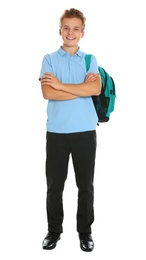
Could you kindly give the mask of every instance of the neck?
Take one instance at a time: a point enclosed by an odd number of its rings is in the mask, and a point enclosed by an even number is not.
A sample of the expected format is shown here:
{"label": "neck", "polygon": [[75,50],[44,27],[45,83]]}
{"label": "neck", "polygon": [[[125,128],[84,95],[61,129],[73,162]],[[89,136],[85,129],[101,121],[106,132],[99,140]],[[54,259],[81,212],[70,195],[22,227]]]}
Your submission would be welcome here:
{"label": "neck", "polygon": [[72,56],[78,51],[79,47],[77,46],[69,47],[65,45],[63,45],[62,48],[64,51],[70,53],[71,57]]}

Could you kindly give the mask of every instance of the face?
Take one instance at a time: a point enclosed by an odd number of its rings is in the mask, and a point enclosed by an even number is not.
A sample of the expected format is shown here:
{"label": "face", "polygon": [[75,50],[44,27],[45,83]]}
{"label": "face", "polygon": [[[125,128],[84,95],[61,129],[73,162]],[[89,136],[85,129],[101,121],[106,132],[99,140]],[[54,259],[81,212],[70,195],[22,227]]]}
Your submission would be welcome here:
{"label": "face", "polygon": [[84,32],[82,30],[82,23],[81,19],[77,18],[64,18],[62,22],[62,26],[60,30],[60,35],[62,36],[63,44],[68,47],[70,47],[77,46],[80,39],[84,36]]}

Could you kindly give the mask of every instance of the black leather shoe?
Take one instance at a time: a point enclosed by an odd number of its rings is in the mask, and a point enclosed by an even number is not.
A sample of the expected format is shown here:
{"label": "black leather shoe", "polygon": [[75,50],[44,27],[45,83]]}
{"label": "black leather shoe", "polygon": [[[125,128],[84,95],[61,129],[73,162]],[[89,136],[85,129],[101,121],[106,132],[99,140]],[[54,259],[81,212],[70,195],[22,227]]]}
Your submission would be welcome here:
{"label": "black leather shoe", "polygon": [[48,233],[44,240],[43,241],[42,245],[43,249],[47,249],[48,250],[53,249],[55,248],[57,243],[60,238],[60,233],[48,232]]}
{"label": "black leather shoe", "polygon": [[90,252],[93,250],[94,246],[94,244],[91,234],[83,233],[79,233],[80,245],[80,247],[83,251]]}

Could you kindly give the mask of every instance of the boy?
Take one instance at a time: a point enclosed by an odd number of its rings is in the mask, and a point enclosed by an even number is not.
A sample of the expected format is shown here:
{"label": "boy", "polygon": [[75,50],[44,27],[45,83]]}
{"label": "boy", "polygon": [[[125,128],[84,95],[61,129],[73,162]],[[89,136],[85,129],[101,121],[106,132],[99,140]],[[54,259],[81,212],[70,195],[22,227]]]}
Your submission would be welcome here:
{"label": "boy", "polygon": [[59,50],[50,54],[44,55],[40,77],[43,97],[48,100],[47,115],[47,125],[46,158],[47,201],[48,232],[43,242],[43,249],[51,249],[55,248],[63,229],[62,225],[63,221],[63,206],[62,197],[68,169],[69,156],[71,153],[75,173],[76,183],[78,190],[77,228],[79,236],[81,250],[89,252],[93,250],[94,244],[91,234],[91,226],[94,220],[94,211],[93,207],[94,193],[93,181],[94,177],[94,170],[96,150],[96,128],[98,120],[91,97],[93,95],[99,95],[101,90],[101,81],[98,72],[98,68],[96,59],[93,54],[88,74],[86,73],[85,62],[85,53],[81,51],[78,45],[79,41],[84,36],[85,22],[86,19],[81,11],[72,8],[69,10],[65,10],[60,19],[60,28],[59,32],[62,39],[63,43]]}

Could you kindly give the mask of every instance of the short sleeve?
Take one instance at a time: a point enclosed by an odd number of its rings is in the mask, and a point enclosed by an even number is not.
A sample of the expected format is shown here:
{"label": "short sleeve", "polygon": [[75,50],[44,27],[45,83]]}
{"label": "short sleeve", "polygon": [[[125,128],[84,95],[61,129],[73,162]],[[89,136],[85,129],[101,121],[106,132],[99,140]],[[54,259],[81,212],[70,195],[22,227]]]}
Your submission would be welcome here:
{"label": "short sleeve", "polygon": [[42,62],[42,66],[40,71],[39,80],[40,80],[43,75],[47,72],[52,72],[52,69],[50,57],[48,54],[44,56]]}
{"label": "short sleeve", "polygon": [[99,73],[97,60],[95,56],[93,55],[91,56],[91,60],[90,67],[88,73],[92,72],[93,73]]}

